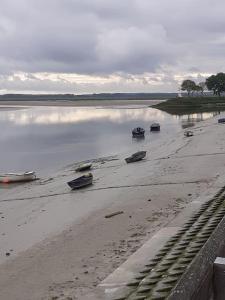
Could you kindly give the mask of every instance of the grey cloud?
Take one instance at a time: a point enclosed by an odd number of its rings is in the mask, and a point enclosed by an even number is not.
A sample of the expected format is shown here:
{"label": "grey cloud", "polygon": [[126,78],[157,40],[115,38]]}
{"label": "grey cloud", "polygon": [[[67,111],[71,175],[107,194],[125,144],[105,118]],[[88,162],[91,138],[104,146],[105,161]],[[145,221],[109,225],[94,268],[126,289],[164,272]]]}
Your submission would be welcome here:
{"label": "grey cloud", "polygon": [[[15,91],[19,93],[37,93],[41,92],[46,93],[73,93],[77,94],[84,93],[90,93],[113,92],[117,91],[124,92],[158,92],[159,90],[164,91],[173,91],[175,86],[176,82],[173,77],[169,75],[157,78],[154,75],[150,76],[146,76],[142,75],[138,76],[130,74],[122,74],[121,72],[120,76],[117,76],[117,80],[113,81],[107,80],[101,82],[96,82],[95,80],[83,83],[80,83],[79,81],[71,83],[69,80],[64,79],[59,75],[57,81],[46,78],[41,80],[39,77],[32,74],[26,74],[26,79],[21,79],[20,75],[13,75],[9,81],[8,76],[2,75],[0,77],[0,92],[5,93],[6,91],[10,93]],[[150,89],[150,87],[153,82],[153,85]],[[107,77],[103,78],[107,79]]]}
{"label": "grey cloud", "polygon": [[31,73],[44,72],[90,74],[100,74],[105,76],[114,73],[133,74],[133,75],[162,70],[167,66],[172,66],[174,70],[183,72],[196,69],[205,72],[215,72],[225,66],[221,61],[225,59],[224,47],[225,43],[225,21],[224,16],[225,4],[223,0],[214,1],[210,0],[122,0],[38,0],[21,0],[17,1],[9,0],[1,0],[0,9],[0,74],[11,74],[18,71]]}

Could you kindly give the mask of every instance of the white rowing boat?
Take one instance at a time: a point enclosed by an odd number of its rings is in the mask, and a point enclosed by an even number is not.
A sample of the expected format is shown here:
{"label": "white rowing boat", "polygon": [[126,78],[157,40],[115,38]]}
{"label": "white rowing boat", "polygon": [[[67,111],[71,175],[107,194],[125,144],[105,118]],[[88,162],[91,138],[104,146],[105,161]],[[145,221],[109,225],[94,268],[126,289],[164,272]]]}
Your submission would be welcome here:
{"label": "white rowing boat", "polygon": [[85,171],[91,168],[92,167],[92,163],[84,163],[82,164],[81,164],[77,167],[75,171],[78,172]]}
{"label": "white rowing boat", "polygon": [[0,182],[3,183],[23,182],[35,180],[36,178],[35,172],[33,171],[28,171],[30,172],[18,173],[8,173],[0,175]]}

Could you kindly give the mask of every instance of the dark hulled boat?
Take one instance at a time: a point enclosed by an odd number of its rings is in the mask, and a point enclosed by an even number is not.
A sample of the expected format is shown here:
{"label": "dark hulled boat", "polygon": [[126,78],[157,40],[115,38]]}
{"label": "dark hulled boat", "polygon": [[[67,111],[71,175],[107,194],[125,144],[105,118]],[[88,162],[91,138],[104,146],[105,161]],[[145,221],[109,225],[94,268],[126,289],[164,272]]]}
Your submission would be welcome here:
{"label": "dark hulled boat", "polygon": [[139,151],[135,153],[130,156],[131,157],[125,158],[125,160],[128,164],[129,163],[130,163],[142,160],[146,155],[146,151]]}
{"label": "dark hulled boat", "polygon": [[219,120],[218,118],[218,123],[225,123],[225,118],[220,118]]}
{"label": "dark hulled boat", "polygon": [[160,124],[158,123],[153,123],[152,125],[151,123],[150,130],[151,131],[160,131]]}
{"label": "dark hulled boat", "polygon": [[188,130],[184,132],[184,136],[189,137],[193,136],[194,135],[193,131]]}
{"label": "dark hulled boat", "polygon": [[89,174],[86,174],[80,177],[66,183],[70,186],[71,189],[78,189],[92,184],[93,178],[93,177],[92,173],[87,173]]}
{"label": "dark hulled boat", "polygon": [[134,137],[138,137],[136,138],[140,137],[144,137],[145,131],[143,128],[139,127],[135,128],[132,130],[132,136]]}

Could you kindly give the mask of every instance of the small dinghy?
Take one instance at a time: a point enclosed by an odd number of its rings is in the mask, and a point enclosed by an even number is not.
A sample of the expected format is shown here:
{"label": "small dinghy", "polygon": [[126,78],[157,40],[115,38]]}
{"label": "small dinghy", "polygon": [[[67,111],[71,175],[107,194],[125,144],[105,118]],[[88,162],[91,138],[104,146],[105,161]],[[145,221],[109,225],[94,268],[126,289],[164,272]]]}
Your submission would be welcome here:
{"label": "small dinghy", "polygon": [[192,131],[188,130],[184,132],[184,136],[189,137],[193,136],[194,134]]}
{"label": "small dinghy", "polygon": [[139,151],[135,153],[130,156],[131,157],[125,158],[125,160],[128,164],[129,163],[130,163],[142,160],[146,155],[146,151]]}
{"label": "small dinghy", "polygon": [[225,123],[225,118],[220,118],[219,120],[218,118],[218,123]]}
{"label": "small dinghy", "polygon": [[132,136],[137,138],[140,137],[144,137],[145,131],[143,128],[139,127],[135,128],[132,130]]}
{"label": "small dinghy", "polygon": [[153,123],[152,125],[151,123],[150,130],[151,131],[160,131],[160,124],[158,123]]}
{"label": "small dinghy", "polygon": [[0,173],[0,182],[3,183],[8,183],[23,182],[32,181],[36,179],[36,176],[34,171],[28,171],[30,172],[18,173],[8,173],[1,175]]}
{"label": "small dinghy", "polygon": [[92,173],[87,173],[89,174],[86,174],[80,177],[68,182],[67,183],[71,189],[78,189],[92,184],[93,178],[93,177]]}
{"label": "small dinghy", "polygon": [[78,172],[80,172],[88,170],[92,167],[92,163],[84,163],[82,164],[81,164],[77,167],[75,171]]}

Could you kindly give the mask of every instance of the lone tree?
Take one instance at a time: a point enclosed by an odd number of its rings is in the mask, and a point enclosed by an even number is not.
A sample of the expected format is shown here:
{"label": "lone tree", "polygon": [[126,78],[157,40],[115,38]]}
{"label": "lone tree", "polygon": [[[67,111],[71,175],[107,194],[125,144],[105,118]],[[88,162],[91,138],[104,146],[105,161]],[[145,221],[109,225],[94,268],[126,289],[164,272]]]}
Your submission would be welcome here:
{"label": "lone tree", "polygon": [[184,80],[181,85],[181,90],[183,91],[187,91],[188,95],[189,96],[191,92],[196,90],[196,85],[194,81],[190,80]]}
{"label": "lone tree", "polygon": [[213,75],[206,79],[206,85],[208,89],[208,90],[212,90],[214,95],[216,95],[220,96],[222,92],[225,92],[225,73],[222,73],[222,72],[215,75]]}

